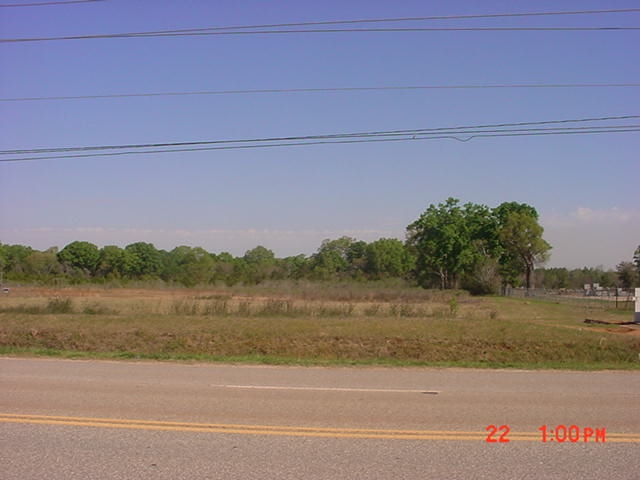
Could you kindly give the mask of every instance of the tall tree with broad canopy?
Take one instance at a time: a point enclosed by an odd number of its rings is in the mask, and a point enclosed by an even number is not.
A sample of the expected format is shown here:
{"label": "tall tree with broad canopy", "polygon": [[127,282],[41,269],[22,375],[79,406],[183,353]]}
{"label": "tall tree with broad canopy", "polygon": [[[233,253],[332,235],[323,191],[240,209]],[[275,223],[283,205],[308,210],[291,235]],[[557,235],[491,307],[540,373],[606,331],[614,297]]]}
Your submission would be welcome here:
{"label": "tall tree with broad canopy", "polygon": [[524,273],[525,281],[525,287],[528,289],[532,288],[532,274],[536,264],[546,261],[551,245],[542,238],[544,228],[538,223],[537,214],[533,215],[525,209],[517,209],[505,214],[500,223],[499,234],[499,239],[504,251],[501,261],[503,266],[504,280],[510,280],[516,273]]}
{"label": "tall tree with broad canopy", "polygon": [[496,290],[500,277],[504,285],[515,284],[523,274],[527,288],[531,286],[532,273],[536,264],[545,260],[551,247],[542,237],[543,229],[539,224],[537,211],[531,206],[514,202],[507,202],[492,210],[483,205],[468,203],[461,205],[456,198],[449,198],[444,203],[429,206],[419,219],[407,227],[407,245],[414,250],[416,258],[416,275],[420,284],[426,287],[437,285],[444,289],[462,287],[476,293],[490,293]]}
{"label": "tall tree with broad canopy", "polygon": [[[502,282],[503,291],[508,285],[515,286],[520,286],[522,277],[526,269],[522,259],[513,251],[502,248],[499,257],[499,270]],[[538,220],[538,213],[536,209],[528,204],[515,202],[505,202],[493,209],[493,213],[498,223],[496,234],[499,235],[499,232],[505,224],[507,217],[513,213],[519,213],[530,216]]]}
{"label": "tall tree with broad canopy", "polygon": [[468,203],[461,206],[458,199],[448,198],[444,203],[429,206],[419,219],[407,227],[407,243],[414,250],[416,257],[416,272],[419,283],[426,287],[432,286],[436,278],[441,289],[459,288],[461,276],[470,272],[483,260],[491,257],[496,246],[495,235],[495,224],[489,207]]}

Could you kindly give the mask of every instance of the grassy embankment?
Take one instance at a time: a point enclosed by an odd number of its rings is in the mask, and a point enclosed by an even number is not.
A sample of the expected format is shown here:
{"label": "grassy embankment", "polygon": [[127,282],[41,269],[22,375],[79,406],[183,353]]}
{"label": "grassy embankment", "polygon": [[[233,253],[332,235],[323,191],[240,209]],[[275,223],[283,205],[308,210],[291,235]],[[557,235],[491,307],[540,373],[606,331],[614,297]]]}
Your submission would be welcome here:
{"label": "grassy embankment", "polygon": [[0,298],[0,354],[48,355],[75,358],[135,358],[317,365],[399,365],[595,369],[611,368],[640,369],[640,333],[637,328],[583,324],[585,317],[618,322],[627,318],[614,311],[590,310],[586,307],[520,299],[471,297],[465,294],[404,288],[351,287],[344,286],[308,286],[290,290],[238,289],[198,290],[62,289],[58,290],[16,289]]}

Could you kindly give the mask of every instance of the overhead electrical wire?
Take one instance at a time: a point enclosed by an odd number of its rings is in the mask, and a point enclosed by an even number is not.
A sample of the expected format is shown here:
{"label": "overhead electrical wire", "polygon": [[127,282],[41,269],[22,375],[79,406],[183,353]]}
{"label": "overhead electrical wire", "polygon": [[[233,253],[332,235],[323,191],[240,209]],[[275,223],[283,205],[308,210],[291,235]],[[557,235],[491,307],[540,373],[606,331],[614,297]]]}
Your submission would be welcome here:
{"label": "overhead electrical wire", "polygon": [[56,1],[34,2],[28,3],[6,4],[0,4],[0,8],[28,7],[53,6],[86,3],[101,2],[107,0],[70,0],[66,1]]}
{"label": "overhead electrical wire", "polygon": [[573,131],[531,132],[520,132],[512,133],[508,131],[497,133],[479,133],[463,137],[459,136],[462,132],[455,134],[441,134],[427,137],[399,138],[382,138],[331,140],[324,140],[297,142],[286,142],[258,145],[233,145],[197,148],[187,148],[163,150],[115,152],[33,157],[20,158],[0,159],[0,163],[43,160],[118,156],[140,154],[170,153],[221,150],[227,150],[284,147],[332,144],[345,144],[425,140],[450,139],[465,142],[475,138],[530,136],[557,135],[609,133],[640,132],[640,125],[607,130]]}
{"label": "overhead electrical wire", "polygon": [[181,36],[226,35],[287,34],[314,33],[365,32],[415,32],[438,31],[589,31],[612,30],[638,30],[640,27],[613,26],[605,27],[600,26],[590,27],[423,27],[403,28],[399,27],[381,28],[313,28],[291,29],[291,27],[300,27],[361,24],[370,23],[391,23],[416,21],[456,20],[530,17],[566,15],[588,15],[616,13],[628,13],[639,12],[640,8],[624,9],[536,12],[435,16],[346,20],[250,25],[196,28],[133,32],[104,34],[47,37],[14,38],[0,39],[0,43],[37,42],[44,41],[150,37]]}
{"label": "overhead electrical wire", "polygon": [[159,147],[166,147],[209,144],[218,143],[234,143],[265,142],[289,140],[301,140],[316,139],[372,136],[406,134],[422,134],[446,131],[477,129],[514,127],[575,123],[579,123],[639,119],[640,115],[626,115],[624,116],[609,116],[573,119],[551,120],[532,122],[527,122],[492,124],[466,126],[395,130],[360,132],[298,136],[276,137],[252,139],[218,140],[213,140],[189,142],[180,142],[133,144],[92,146],[25,149],[0,151],[0,155],[26,153],[62,152],[86,150],[96,150]]}
{"label": "overhead electrical wire", "polygon": [[252,89],[220,90],[157,92],[126,93],[65,96],[49,96],[0,98],[0,102],[48,101],[61,100],[74,100],[119,98],[189,96],[257,94],[313,93],[332,92],[392,91],[425,90],[504,89],[542,89],[565,88],[635,88],[640,87],[640,83],[568,83],[564,84],[498,84],[476,85],[425,85],[391,86],[338,87]]}
{"label": "overhead electrical wire", "polygon": [[541,32],[546,31],[630,31],[640,30],[640,26],[625,27],[617,26],[608,26],[604,27],[427,27],[405,28],[372,28],[314,29],[282,30],[249,30],[181,33],[162,33],[148,34],[138,33],[108,34],[48,37],[16,38],[0,39],[0,43],[14,43],[72,40],[83,40],[117,38],[140,38],[163,37],[204,36],[258,35],[281,34],[335,33],[353,33],[412,32],[484,32],[491,31],[500,32],[533,31]]}
{"label": "overhead electrical wire", "polygon": [[261,24],[215,27],[167,30],[144,32],[145,34],[166,33],[175,33],[205,31],[230,30],[267,28],[295,27],[351,24],[374,23],[389,23],[421,21],[459,20],[474,19],[528,17],[543,16],[574,15],[587,15],[615,13],[627,13],[640,12],[640,8],[623,9],[589,10],[569,11],[531,12],[485,14],[448,15],[440,16],[402,17],[390,18],[366,19],[341,20],[308,22],[295,22],[271,24]]}
{"label": "overhead electrical wire", "polygon": [[[628,115],[590,118],[466,126],[362,132],[265,138],[174,142],[114,145],[19,149],[0,151],[0,155],[13,155],[13,158],[0,158],[0,162],[13,162],[41,160],[118,156],[122,155],[168,153],[214,150],[265,148],[311,145],[403,141],[446,139],[452,139],[465,142],[472,138],[585,134],[640,132],[640,124],[612,125],[564,126],[567,124],[606,121],[639,119],[640,115]],[[63,153],[63,155],[43,155],[41,154]],[[29,157],[24,155],[39,155]]]}

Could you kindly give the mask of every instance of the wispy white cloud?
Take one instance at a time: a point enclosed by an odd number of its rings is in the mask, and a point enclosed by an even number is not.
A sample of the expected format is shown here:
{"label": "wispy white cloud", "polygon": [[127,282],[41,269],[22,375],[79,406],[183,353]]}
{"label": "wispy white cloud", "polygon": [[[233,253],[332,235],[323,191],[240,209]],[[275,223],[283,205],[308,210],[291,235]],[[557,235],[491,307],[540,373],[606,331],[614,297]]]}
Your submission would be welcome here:
{"label": "wispy white cloud", "polygon": [[564,214],[554,214],[543,216],[542,223],[550,227],[560,226],[564,226],[568,227],[572,226],[597,225],[622,225],[635,223],[640,224],[640,209],[615,207],[604,209],[596,209],[585,207],[580,207],[572,211]]}
{"label": "wispy white cloud", "polygon": [[631,260],[634,250],[640,243],[640,208],[623,208],[617,207],[597,209],[585,207],[581,207],[564,214],[543,215],[540,220],[545,229],[545,237],[553,246],[552,254],[549,265],[576,268],[587,266],[602,266],[606,268],[614,268],[620,261]]}

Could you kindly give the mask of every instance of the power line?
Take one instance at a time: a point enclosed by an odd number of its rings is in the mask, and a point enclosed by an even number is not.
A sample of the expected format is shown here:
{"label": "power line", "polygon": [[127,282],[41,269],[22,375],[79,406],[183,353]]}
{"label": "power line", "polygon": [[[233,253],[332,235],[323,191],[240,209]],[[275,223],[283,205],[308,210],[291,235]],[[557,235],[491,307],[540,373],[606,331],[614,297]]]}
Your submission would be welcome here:
{"label": "power line", "polygon": [[90,3],[103,1],[107,0],[70,0],[66,1],[59,1],[37,2],[28,3],[12,4],[0,4],[0,8],[28,7],[50,6],[65,5],[71,4]]}
{"label": "power line", "polygon": [[265,148],[335,144],[351,144],[381,142],[391,142],[444,139],[450,139],[465,142],[477,138],[559,135],[586,134],[640,132],[640,125],[636,126],[606,130],[598,129],[594,130],[576,131],[522,132],[510,133],[510,131],[494,133],[479,133],[461,138],[462,131],[455,134],[441,134],[427,137],[399,138],[376,138],[333,140],[319,140],[299,142],[286,142],[258,145],[232,145],[197,148],[187,148],[163,150],[115,152],[33,157],[0,159],[0,163],[5,162],[13,162],[43,160],[120,156],[124,155],[143,154],[170,153],[204,151]]}
{"label": "power line", "polygon": [[168,37],[253,35],[288,34],[329,33],[381,33],[402,32],[406,33],[417,32],[486,32],[490,31],[501,32],[532,31],[536,32],[567,31],[575,32],[582,31],[638,31],[640,27],[631,27],[609,26],[607,27],[428,27],[406,28],[363,28],[321,29],[277,30],[248,30],[201,32],[169,33],[141,33],[106,34],[71,36],[19,38],[0,39],[0,43],[16,43],[73,40],[107,39],[114,38],[135,38]]}
{"label": "power line", "polygon": [[472,19],[495,18],[506,18],[540,16],[575,15],[608,14],[606,13],[625,13],[640,12],[640,8],[632,8],[628,9],[588,10],[574,11],[534,12],[483,14],[408,17],[369,19],[340,20],[330,21],[304,22],[231,26],[168,30],[145,32],[149,34],[162,33],[175,33],[205,31],[250,29],[313,26],[349,24],[376,23],[390,23],[420,21],[457,20]]}
{"label": "power line", "polygon": [[[445,139],[452,139],[465,142],[475,138],[491,137],[556,135],[640,132],[640,125],[576,126],[571,127],[561,126],[565,124],[629,119],[639,119],[640,115],[621,116],[528,122],[420,129],[378,131],[349,133],[246,139],[218,140],[93,146],[42,148],[11,150],[0,151],[0,155],[28,155],[50,153],[67,153],[63,155],[48,155],[33,157],[19,157],[0,159],[0,162],[13,162],[37,160],[83,158],[144,154],[188,152],[214,150],[244,149],[312,145],[424,140]],[[534,128],[542,125],[555,125],[554,127]]]}
{"label": "power line", "polygon": [[172,96],[234,95],[247,94],[269,94],[302,93],[343,92],[378,91],[427,90],[500,89],[541,89],[564,88],[631,88],[640,87],[640,83],[569,83],[565,84],[499,84],[477,85],[429,85],[344,87],[294,88],[266,89],[210,90],[198,91],[151,92],[64,96],[20,97],[10,98],[0,98],[0,102],[44,101],[63,100],[100,99],[119,98],[153,97]]}
{"label": "power line", "polygon": [[302,140],[336,138],[391,135],[404,134],[408,135],[434,133],[434,132],[497,128],[566,124],[571,123],[579,123],[639,119],[640,115],[626,115],[624,116],[612,116],[572,119],[550,120],[531,122],[508,123],[450,127],[446,127],[377,131],[330,134],[298,136],[256,138],[250,139],[216,140],[180,142],[133,144],[46,148],[10,150],[0,151],[0,155],[34,153],[45,153],[78,151],[141,148],[151,148],[185,146],[226,143],[245,143]]}
{"label": "power line", "polygon": [[134,32],[133,35],[149,35],[167,33],[181,33],[249,29],[260,29],[265,28],[270,29],[286,27],[298,27],[376,23],[390,23],[422,21],[458,20],[492,18],[507,18],[541,16],[574,15],[586,15],[616,13],[627,13],[640,12],[640,8],[632,8],[628,9],[588,10],[574,11],[534,12],[483,14],[409,17],[343,20],[308,22],[297,22],[270,24],[262,24],[197,28],[165,30],[141,32]]}
{"label": "power line", "polygon": [[[639,8],[624,9],[541,12],[507,13],[464,15],[363,19],[311,22],[304,22],[252,25],[196,28],[89,35],[0,39],[0,43],[10,43],[44,41],[94,39],[173,36],[229,35],[268,34],[363,32],[408,32],[431,31],[551,31],[636,30],[640,27],[454,27],[432,28],[427,27],[407,28],[344,28],[322,29],[299,29],[293,30],[289,27],[299,27],[377,23],[391,23],[414,21],[456,20],[492,18],[503,18],[568,15],[588,15],[614,13],[626,13],[639,12]],[[288,30],[273,30],[284,27]]]}

